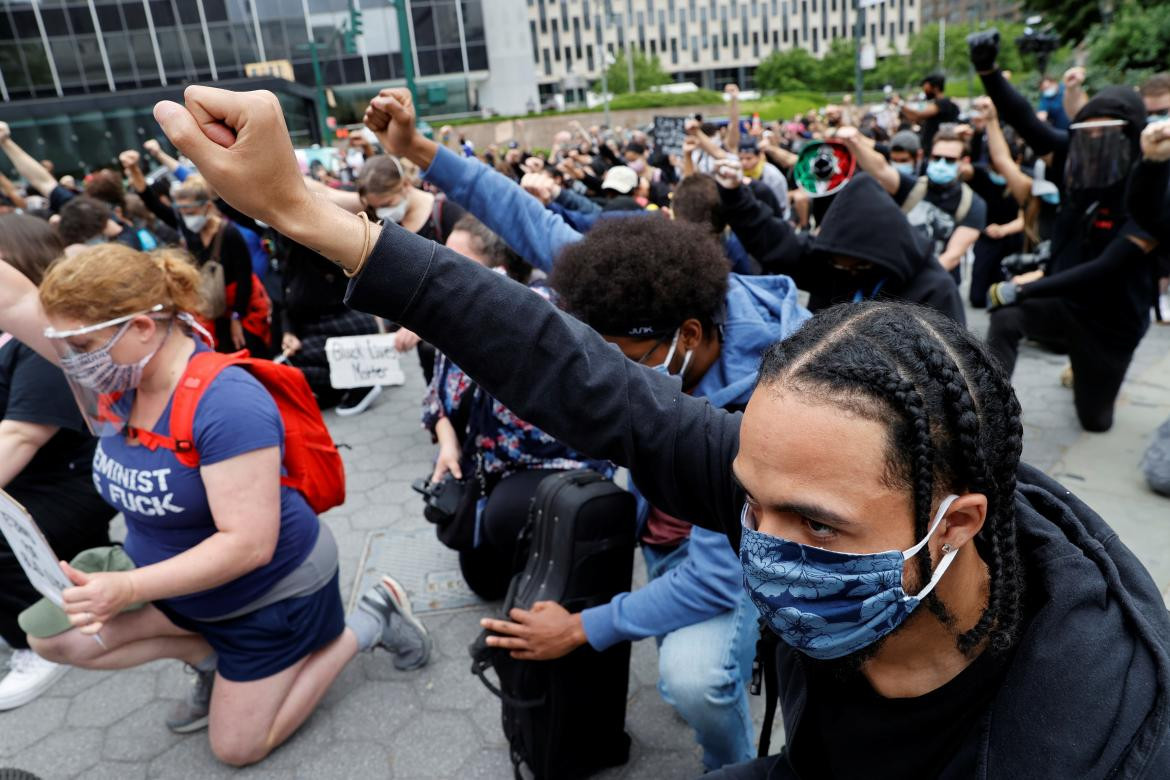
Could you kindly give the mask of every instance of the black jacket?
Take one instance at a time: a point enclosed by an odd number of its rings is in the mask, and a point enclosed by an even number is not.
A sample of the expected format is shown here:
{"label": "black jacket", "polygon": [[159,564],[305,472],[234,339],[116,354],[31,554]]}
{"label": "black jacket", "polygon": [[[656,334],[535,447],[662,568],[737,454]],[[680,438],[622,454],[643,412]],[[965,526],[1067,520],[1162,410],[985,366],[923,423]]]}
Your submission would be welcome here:
{"label": "black jacket", "polygon": [[[349,306],[394,320],[418,333],[468,372],[485,390],[527,420],[581,452],[627,466],[652,505],[689,522],[726,533],[733,548],[738,549],[744,494],[731,477],[731,463],[738,451],[740,416],[683,393],[677,380],[630,361],[595,332],[519,284],[392,225],[384,229],[365,268],[349,285]],[[978,756],[976,766],[964,767],[964,777],[1012,778],[1170,777],[1170,713],[1166,687],[1170,676],[1170,618],[1150,576],[1103,520],[1059,485],[1033,469],[1021,467],[1017,500],[1021,529],[1021,553],[1040,606],[1024,632],[999,691],[963,754]],[[799,718],[800,677],[789,674],[784,704],[786,720]],[[908,748],[930,734],[908,735]],[[786,723],[789,735],[796,733],[795,721]]]}
{"label": "black jacket", "polygon": [[[776,216],[742,187],[735,190],[720,188],[726,220],[748,252],[760,262],[766,273],[781,273],[791,276],[800,288],[810,292],[809,309],[815,311],[837,303],[853,301],[858,293],[867,300],[880,283],[877,297],[929,305],[961,323],[966,321],[961,296],[952,278],[938,263],[930,247],[917,234],[888,193],[870,176],[861,172],[835,197],[816,237],[796,232],[790,223]],[[857,275],[834,268],[829,259],[836,253],[871,262],[874,268]]]}

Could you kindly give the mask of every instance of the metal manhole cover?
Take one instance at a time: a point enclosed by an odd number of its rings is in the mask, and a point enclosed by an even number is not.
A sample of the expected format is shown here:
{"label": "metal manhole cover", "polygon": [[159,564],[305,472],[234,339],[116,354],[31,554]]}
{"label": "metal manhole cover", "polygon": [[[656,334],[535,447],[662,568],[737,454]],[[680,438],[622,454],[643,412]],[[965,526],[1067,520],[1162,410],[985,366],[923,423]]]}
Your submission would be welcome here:
{"label": "metal manhole cover", "polygon": [[375,584],[383,573],[391,575],[409,592],[413,612],[422,613],[479,606],[484,603],[465,583],[460,572],[458,553],[445,547],[438,541],[431,527],[406,531],[387,530],[369,533],[349,601],[350,611],[355,606],[357,598]]}

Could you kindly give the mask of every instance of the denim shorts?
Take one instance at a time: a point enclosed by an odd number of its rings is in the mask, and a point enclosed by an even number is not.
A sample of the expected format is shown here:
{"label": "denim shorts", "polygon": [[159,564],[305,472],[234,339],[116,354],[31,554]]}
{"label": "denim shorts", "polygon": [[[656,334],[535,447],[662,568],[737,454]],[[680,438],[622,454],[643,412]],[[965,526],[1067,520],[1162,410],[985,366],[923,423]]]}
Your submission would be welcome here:
{"label": "denim shorts", "polygon": [[177,627],[200,634],[218,654],[217,670],[225,679],[236,682],[254,681],[274,675],[292,666],[306,656],[336,640],[345,629],[345,616],[339,589],[339,576],[336,572],[328,583],[313,593],[304,596],[286,599],[241,616],[222,621],[209,622],[183,617],[162,602],[153,602]]}

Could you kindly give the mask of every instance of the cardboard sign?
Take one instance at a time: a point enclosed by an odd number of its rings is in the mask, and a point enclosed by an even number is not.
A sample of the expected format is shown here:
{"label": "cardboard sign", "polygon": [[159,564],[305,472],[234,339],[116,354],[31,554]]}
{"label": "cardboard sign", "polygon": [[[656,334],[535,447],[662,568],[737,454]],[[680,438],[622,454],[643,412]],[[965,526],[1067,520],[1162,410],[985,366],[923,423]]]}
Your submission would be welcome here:
{"label": "cardboard sign", "polygon": [[686,116],[656,116],[653,121],[654,127],[653,134],[658,148],[668,154],[681,155],[685,131]]}
{"label": "cardboard sign", "polygon": [[58,606],[63,606],[62,591],[73,586],[59,567],[58,558],[28,512],[5,492],[0,489],[0,530],[28,579],[37,591]]}
{"label": "cardboard sign", "polygon": [[401,385],[405,383],[405,377],[399,362],[399,355],[394,345],[394,333],[327,338],[325,348],[330,367],[330,383],[334,389],[346,389],[376,386]]}

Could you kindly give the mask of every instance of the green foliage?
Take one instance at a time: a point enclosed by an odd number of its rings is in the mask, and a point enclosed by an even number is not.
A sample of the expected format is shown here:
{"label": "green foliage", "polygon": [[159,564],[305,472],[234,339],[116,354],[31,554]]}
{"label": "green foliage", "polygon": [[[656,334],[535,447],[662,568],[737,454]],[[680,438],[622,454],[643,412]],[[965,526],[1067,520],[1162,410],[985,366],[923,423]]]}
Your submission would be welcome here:
{"label": "green foliage", "polygon": [[1088,69],[1093,80],[1107,83],[1135,83],[1151,72],[1166,69],[1170,63],[1170,4],[1144,8],[1136,3],[1129,3],[1122,8],[1108,28],[1098,28],[1091,32],[1087,39],[1090,51]]}
{"label": "green foliage", "polygon": [[825,94],[812,92],[795,92],[768,97],[760,100],[741,103],[741,116],[746,118],[755,113],[759,113],[763,121],[784,120],[789,120],[808,111],[817,109],[829,102]]}
{"label": "green foliage", "polygon": [[[1046,22],[1051,22],[1064,42],[1074,43],[1099,36],[1102,21],[1101,10],[1102,3],[1095,0],[1028,0],[1026,6],[1029,13],[1042,15]],[[1112,21],[1117,22],[1123,16],[1136,11],[1154,11],[1165,6],[1165,0],[1108,0],[1115,9]]]}
{"label": "green foliage", "polygon": [[723,102],[721,93],[710,90],[699,90],[692,92],[675,94],[648,91],[622,94],[615,94],[610,103],[611,110],[619,110],[645,108],[689,106],[701,106],[719,104]]}
{"label": "green foliage", "polygon": [[[648,55],[637,49],[633,49],[633,57],[635,92],[647,91],[654,86],[670,83],[672,79],[665,71],[658,57]],[[625,51],[619,51],[614,61],[606,70],[609,91],[615,95],[629,92],[629,76]],[[600,79],[593,84],[592,91],[599,94],[602,92]]]}
{"label": "green foliage", "polygon": [[778,92],[787,92],[820,87],[821,79],[821,63],[806,50],[801,48],[793,48],[786,50],[773,52],[758,65],[755,74],[756,85],[761,89]]}

